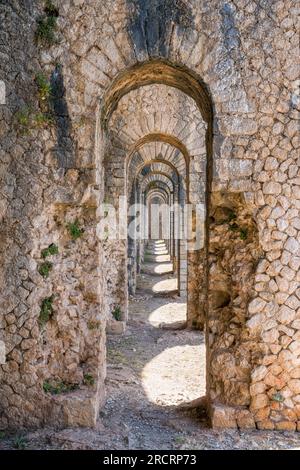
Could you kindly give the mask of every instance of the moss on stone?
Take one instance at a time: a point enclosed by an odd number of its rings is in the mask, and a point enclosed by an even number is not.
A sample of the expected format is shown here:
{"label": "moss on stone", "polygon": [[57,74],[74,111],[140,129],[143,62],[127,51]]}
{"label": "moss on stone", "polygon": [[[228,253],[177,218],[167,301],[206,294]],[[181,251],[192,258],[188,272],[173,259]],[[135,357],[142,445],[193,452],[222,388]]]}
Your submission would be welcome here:
{"label": "moss on stone", "polygon": [[121,310],[120,306],[116,306],[112,312],[112,314],[115,320],[120,321],[121,321],[121,315],[122,317]]}
{"label": "moss on stone", "polygon": [[240,236],[241,240],[246,240],[248,237],[248,229],[246,228],[241,228],[240,231]]}

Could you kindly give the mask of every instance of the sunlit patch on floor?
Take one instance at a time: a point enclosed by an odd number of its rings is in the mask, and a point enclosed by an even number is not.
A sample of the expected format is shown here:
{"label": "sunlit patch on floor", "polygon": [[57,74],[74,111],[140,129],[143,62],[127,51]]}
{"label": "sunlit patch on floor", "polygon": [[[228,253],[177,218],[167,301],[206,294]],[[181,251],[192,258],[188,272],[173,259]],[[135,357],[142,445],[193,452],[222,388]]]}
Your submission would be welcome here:
{"label": "sunlit patch on floor", "polygon": [[172,263],[163,263],[156,266],[155,267],[153,271],[157,274],[164,274],[171,273],[173,268],[172,265]]}
{"label": "sunlit patch on floor", "polygon": [[155,293],[171,292],[176,290],[177,288],[177,279],[175,278],[170,278],[172,279],[167,279],[160,281],[156,282],[152,287],[152,291]]}
{"label": "sunlit patch on floor", "polygon": [[169,302],[160,306],[151,312],[148,319],[149,323],[157,328],[161,323],[169,324],[167,323],[172,323],[186,320],[186,303],[176,302]]}
{"label": "sunlit patch on floor", "polygon": [[[161,406],[172,406],[194,400],[205,394],[205,364],[203,364],[205,355],[204,351],[205,345],[199,345],[195,346],[189,345],[167,348],[147,363],[142,372],[142,384],[149,401],[157,404]],[[195,361],[196,356],[200,359]]]}

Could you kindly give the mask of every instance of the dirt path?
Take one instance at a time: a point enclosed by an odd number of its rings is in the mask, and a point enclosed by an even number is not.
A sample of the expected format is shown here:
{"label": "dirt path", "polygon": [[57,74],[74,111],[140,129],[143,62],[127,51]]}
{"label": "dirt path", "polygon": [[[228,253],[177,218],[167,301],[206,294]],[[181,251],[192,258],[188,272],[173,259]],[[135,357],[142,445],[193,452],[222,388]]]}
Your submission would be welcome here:
{"label": "dirt path", "polygon": [[68,429],[62,430],[46,429],[25,435],[0,438],[0,449],[18,448],[39,449],[152,449],[162,450],[183,449],[269,449],[300,448],[300,437],[297,433],[257,431],[248,432],[212,430],[208,428],[204,412],[200,409],[185,409],[185,404],[205,395],[205,349],[203,333],[174,328],[183,327],[186,316],[186,303],[176,295],[176,280],[170,271],[172,267],[161,245],[155,255],[149,256],[139,278],[137,294],[130,300],[130,312],[127,330],[123,336],[109,336],[107,347],[107,401],[100,413],[97,429]]}
{"label": "dirt path", "polygon": [[137,293],[130,301],[128,329],[123,337],[110,337],[108,343],[108,373],[107,377],[108,401],[101,414],[103,425],[122,423],[128,433],[128,448],[154,448],[161,449],[172,448],[181,442],[181,429],[196,429],[205,424],[205,418],[201,412],[188,412],[176,409],[177,407],[205,395],[205,350],[203,333],[189,331],[182,329],[168,329],[186,322],[186,302],[176,295],[177,282],[171,271],[172,267],[163,246],[159,245],[153,256],[149,255],[139,277]]}

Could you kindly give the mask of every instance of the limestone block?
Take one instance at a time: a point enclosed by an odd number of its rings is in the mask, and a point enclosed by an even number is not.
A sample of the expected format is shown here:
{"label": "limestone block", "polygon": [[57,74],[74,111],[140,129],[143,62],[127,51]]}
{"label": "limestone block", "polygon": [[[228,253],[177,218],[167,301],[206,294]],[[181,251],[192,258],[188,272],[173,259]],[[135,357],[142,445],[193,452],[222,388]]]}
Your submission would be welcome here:
{"label": "limestone block", "polygon": [[107,325],[106,330],[108,335],[109,334],[116,335],[120,335],[124,333],[126,328],[126,322],[122,321],[118,321],[113,319],[109,319]]}
{"label": "limestone block", "polygon": [[256,428],[255,421],[251,412],[247,410],[238,410],[240,411],[236,411],[236,415],[237,425],[239,429],[254,429]]}
{"label": "limestone block", "polygon": [[263,380],[266,375],[268,370],[266,366],[258,366],[252,371],[251,376],[253,382],[259,382]]}
{"label": "limestone block", "polygon": [[213,404],[211,408],[211,423],[213,428],[231,428],[235,429],[237,427],[236,414],[236,410],[233,408],[226,406]]}
{"label": "limestone block", "polygon": [[95,427],[96,425],[100,405],[103,404],[105,397],[104,393],[99,393],[88,391],[80,390],[64,396],[55,397],[55,401],[61,404],[63,411],[65,426],[74,427],[80,426],[83,427]]}

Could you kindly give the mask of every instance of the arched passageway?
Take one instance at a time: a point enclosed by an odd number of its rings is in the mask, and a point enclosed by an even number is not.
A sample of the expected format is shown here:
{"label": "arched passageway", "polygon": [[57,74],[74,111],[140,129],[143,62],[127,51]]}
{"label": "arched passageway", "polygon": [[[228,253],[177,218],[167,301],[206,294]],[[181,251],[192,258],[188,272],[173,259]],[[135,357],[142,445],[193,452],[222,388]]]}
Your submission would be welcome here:
{"label": "arched passageway", "polygon": [[[150,406],[177,406],[198,400],[206,395],[205,339],[203,331],[204,323],[207,253],[206,217],[210,175],[212,132],[212,109],[206,89],[188,72],[157,60],[125,72],[121,77],[113,82],[102,102],[101,126],[102,157],[105,181],[104,202],[117,208],[117,219],[126,219],[130,232],[121,241],[109,236],[103,243],[108,262],[105,266],[105,278],[109,280],[105,296],[109,299],[107,332],[111,334],[121,333],[127,341],[131,341],[140,349],[139,338],[145,338],[141,329],[146,329],[149,335],[144,353],[144,378],[141,389],[146,396]],[[151,337],[162,334],[169,338],[177,354],[166,354],[168,347],[158,355],[158,367],[151,356],[154,352]],[[163,375],[175,369],[185,356],[187,372],[177,388],[175,372],[172,380],[164,382]],[[162,387],[161,395],[153,397],[149,393],[155,372]],[[123,341],[109,336],[108,348],[112,355],[120,353],[119,347]],[[173,333],[180,332],[181,341],[176,347],[176,340],[171,340]],[[126,201],[126,212],[121,215],[120,207]],[[125,400],[132,406],[129,396],[124,396]]]}
{"label": "arched passageway", "polygon": [[[36,39],[41,14],[49,15],[48,5],[43,13],[42,2],[25,2],[21,10],[15,2],[5,2],[4,35],[13,38],[13,48],[5,43],[4,65],[7,96],[1,129],[0,210],[1,225],[0,270],[1,287],[0,356],[0,429],[40,426],[44,424],[95,425],[105,394],[107,325],[123,331],[128,318],[129,292],[136,293],[143,263],[143,237],[137,236],[128,241],[127,227],[130,220],[134,231],[140,225],[126,205],[155,197],[169,205],[172,198],[180,208],[184,201],[201,208],[198,220],[193,213],[189,220],[199,243],[194,251],[188,236],[166,247],[176,269],[180,303],[185,289],[187,327],[197,334],[205,325],[207,401],[213,426],[294,430],[299,428],[299,417],[295,412],[299,402],[299,292],[299,165],[297,76],[296,0],[275,3],[270,15],[270,2],[249,1],[244,9],[235,2],[196,0],[163,1],[92,0],[88,2],[58,2],[57,40],[47,51]],[[33,75],[42,73],[51,89],[49,103],[45,103],[43,90]],[[105,230],[106,212],[115,228],[115,238],[110,238]],[[171,211],[169,229],[175,241],[175,228],[182,228]],[[187,289],[183,284],[185,268]]]}
{"label": "arched passageway", "polygon": [[[151,65],[151,72],[148,64],[133,69],[120,78],[123,83],[122,91],[120,81],[115,80],[103,101],[101,140],[107,142],[102,150],[107,178],[109,186],[105,192],[105,198],[109,199],[110,190],[114,192],[111,202],[124,194],[131,203],[139,204],[146,199],[139,185],[146,172],[152,174],[152,183],[155,172],[159,171],[167,175],[173,181],[174,189],[169,198],[169,205],[178,206],[179,210],[171,212],[172,224],[170,246],[178,274],[178,289],[180,294],[188,297],[188,326],[204,328],[204,315],[199,312],[199,288],[198,283],[204,285],[206,275],[202,267],[200,281],[194,279],[199,277],[198,259],[203,268],[205,262],[205,210],[207,193],[206,189],[208,177],[207,162],[211,160],[212,111],[208,107],[209,100],[208,95],[202,84],[187,72],[160,61],[153,61]],[[140,269],[139,265],[135,266],[135,258],[139,263],[143,256],[141,242],[128,242],[130,254],[130,270],[125,270],[128,247],[123,243],[123,255],[119,260],[123,278],[133,293],[136,274]],[[198,249],[189,249],[187,242],[188,235],[184,234],[183,221],[185,216],[183,212],[187,203],[192,203],[194,212],[197,206]],[[116,282],[118,292],[113,292],[114,287],[110,284],[110,298],[115,297],[114,304],[120,308],[124,319],[127,319],[127,287],[120,289],[120,284]],[[194,213],[194,219],[185,229],[195,230],[196,217]],[[110,93],[115,101],[112,108],[109,98]],[[166,107],[162,113],[161,102]],[[198,92],[191,87],[197,85]],[[175,182],[172,172],[177,174]],[[175,231],[177,240],[173,239]],[[177,213],[182,211],[181,218]]]}

